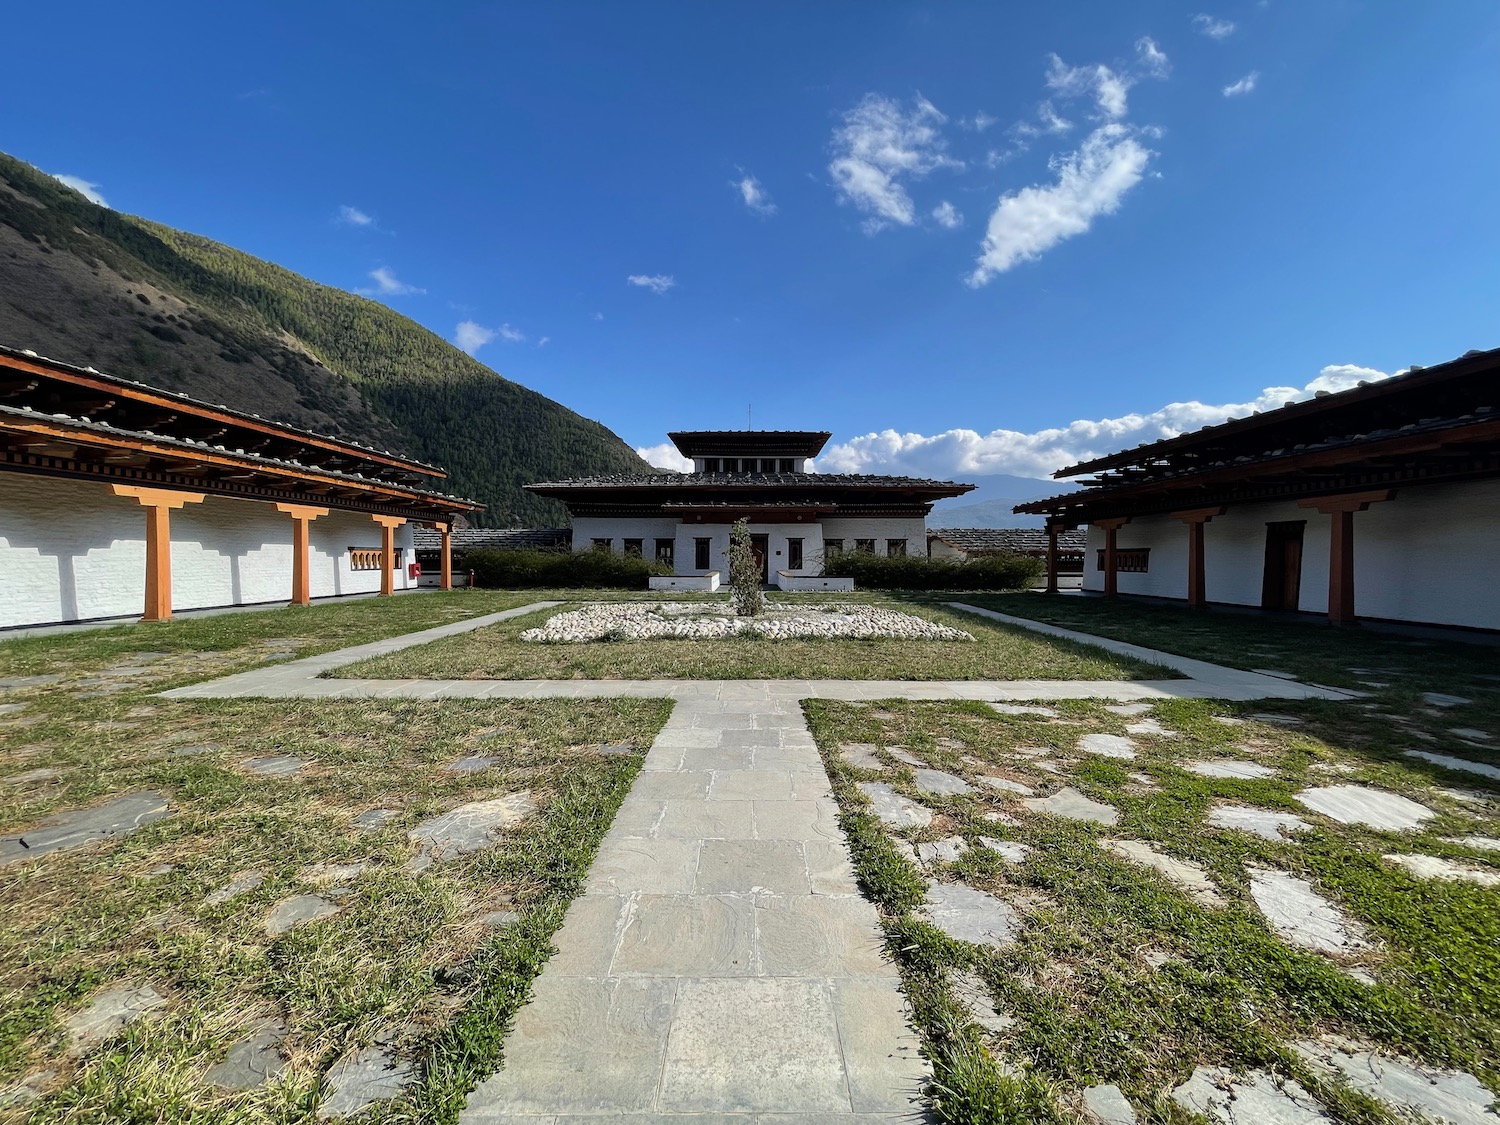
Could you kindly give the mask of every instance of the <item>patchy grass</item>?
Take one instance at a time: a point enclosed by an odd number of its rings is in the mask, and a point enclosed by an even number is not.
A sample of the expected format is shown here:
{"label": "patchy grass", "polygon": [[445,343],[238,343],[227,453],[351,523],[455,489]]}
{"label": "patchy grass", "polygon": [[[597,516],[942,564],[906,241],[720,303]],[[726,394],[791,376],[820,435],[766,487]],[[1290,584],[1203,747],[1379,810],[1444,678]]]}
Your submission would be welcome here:
{"label": "patchy grass", "polygon": [[[0,715],[0,832],[13,833],[52,814],[146,789],[166,793],[174,813],[127,837],[0,868],[0,1120],[43,1122],[284,1122],[313,1120],[325,1069],[346,1052],[380,1041],[417,1064],[418,1080],[405,1097],[379,1111],[380,1120],[453,1121],[469,1087],[498,1067],[503,1036],[551,949],[550,941],[668,708],[657,701],[162,701],[154,691],[256,665],[273,653],[307,654],[536,600],[526,594],[454,593],[122,627],[0,644],[0,677],[60,677],[5,690],[0,702],[23,706]],[[411,827],[460,804],[522,790],[532,793],[538,808],[491,848],[416,871]],[[260,1091],[234,1094],[206,1087],[202,1075],[263,1017],[284,1022],[290,1069]],[[121,982],[150,983],[169,1001],[158,1013],[84,1053],[72,1053],[64,1022],[101,990]],[[269,908],[290,895],[320,893],[340,907],[336,915],[270,938],[263,924]],[[247,758],[294,754],[308,764],[292,777],[267,777],[246,770]],[[48,1071],[39,1101],[6,1105],[6,1090],[24,1076]],[[255,889],[215,906],[205,898],[248,870],[264,876]],[[396,810],[388,824],[361,832],[352,818],[375,807]],[[467,754],[495,759],[478,773],[454,773],[441,767]],[[364,869],[323,880],[312,866],[356,863]],[[632,743],[640,752],[601,754],[605,743]],[[513,924],[491,925],[484,914],[515,911]],[[34,780],[14,780],[39,769],[57,772]]]}
{"label": "patchy grass", "polygon": [[[887,606],[974,634],[976,642],[888,640],[774,640],[751,637],[710,640],[613,641],[575,644],[525,643],[518,634],[571,607],[567,605],[337,670],[340,677],[383,678],[387,677],[527,679],[647,679],[670,678],[756,679],[1154,679],[1175,678],[1177,673],[1087,646],[1056,640],[941,607],[935,600],[865,593],[858,596],[838,595],[839,599]],[[777,604],[818,603],[828,595],[775,595]]]}
{"label": "patchy grass", "polygon": [[[1073,1119],[1083,1087],[1118,1084],[1148,1121],[1187,1120],[1166,1095],[1198,1065],[1269,1069],[1301,1080],[1340,1121],[1365,1125],[1395,1120],[1373,1100],[1320,1078],[1289,1047],[1295,1041],[1333,1033],[1437,1066],[1469,1070],[1500,1092],[1500,893],[1470,884],[1415,879],[1380,856],[1413,851],[1500,871],[1497,856],[1450,840],[1500,834],[1500,786],[1470,774],[1456,774],[1400,754],[1415,744],[1457,751],[1445,729],[1490,713],[1494,683],[1449,650],[1432,669],[1416,647],[1370,708],[1354,704],[1172,700],[1154,704],[1153,716],[1178,737],[1136,736],[1137,760],[1117,761],[1076,751],[1081,734],[1123,732],[1130,721],[1093,702],[1050,702],[1059,718],[999,715],[983,703],[845,703],[810,699],[804,705],[831,777],[863,889],[877,905],[935,1069],[934,1104],[945,1121],[990,1123]],[[1304,879],[1366,929],[1375,949],[1337,961],[1290,947],[1268,929],[1248,893],[1248,867],[1274,868]],[[1068,784],[1120,811],[1119,824],[1107,828],[1028,811],[1016,796],[975,785],[975,794],[944,798],[921,794],[891,746],[974,782],[981,773],[1006,777],[1046,795]],[[1018,941],[1002,949],[955,942],[921,918],[920,899],[931,880],[963,882],[1008,902],[1024,919]],[[1304,786],[1344,782],[1372,785],[1416,799],[1439,814],[1418,832],[1397,834],[1338,824],[1299,805],[1294,796]],[[1103,838],[1140,840],[1206,871],[1226,905],[1205,907],[1163,878],[1102,848]],[[1205,813],[1219,801],[1298,813],[1314,827],[1292,842],[1207,828]],[[937,812],[932,826],[892,834],[869,811],[856,783],[879,779]],[[984,1033],[958,998],[956,977],[973,972],[1014,1025],[999,1034]],[[1252,781],[1203,778],[1182,768],[1190,761],[1227,756],[1275,767],[1275,777]],[[920,870],[896,846],[957,835],[972,846],[956,863]],[[1334,666],[1374,667],[1368,650],[1405,642],[1354,634],[1347,657],[1328,650],[1316,657],[1323,683]],[[850,767],[837,751],[845,743],[873,743],[885,766],[877,772]],[[1282,662],[1254,665],[1297,672],[1302,629],[1281,628]],[[1032,849],[1019,865],[977,845],[980,835],[1026,844]],[[1445,690],[1477,701],[1448,710],[1410,705],[1425,690]],[[1220,659],[1241,641],[1232,622],[1221,648],[1175,646],[1189,655]],[[1302,726],[1281,726],[1245,718],[1261,711],[1302,720]],[[1494,762],[1495,754],[1463,744],[1463,757]],[[1158,636],[1127,639],[1172,648],[1159,625]],[[1410,738],[1416,731],[1432,732],[1432,744]]]}

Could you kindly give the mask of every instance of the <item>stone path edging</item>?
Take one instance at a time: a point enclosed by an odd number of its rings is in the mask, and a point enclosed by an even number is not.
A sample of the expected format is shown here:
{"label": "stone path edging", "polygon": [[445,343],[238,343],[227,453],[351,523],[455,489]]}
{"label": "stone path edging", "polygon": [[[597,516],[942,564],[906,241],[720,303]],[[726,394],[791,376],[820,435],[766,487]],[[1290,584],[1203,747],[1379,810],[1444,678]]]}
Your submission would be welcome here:
{"label": "stone path edging", "polygon": [[330,670],[558,605],[544,602],[171,690],[164,698],[668,698],[675,702],[554,941],[558,952],[546,963],[507,1040],[503,1068],[472,1091],[461,1119],[467,1125],[512,1121],[548,1125],[602,1115],[629,1122],[826,1121],[883,1125],[917,1118],[927,1069],[907,1020],[896,968],[884,955],[877,911],[858,891],[829,782],[799,704],[805,698],[951,700],[1223,698],[1344,699],[1350,694],[1218,666],[953,603],[955,609],[1170,667],[1189,678],[1157,681],[1005,681],[651,680],[629,681],[368,680],[319,678]]}

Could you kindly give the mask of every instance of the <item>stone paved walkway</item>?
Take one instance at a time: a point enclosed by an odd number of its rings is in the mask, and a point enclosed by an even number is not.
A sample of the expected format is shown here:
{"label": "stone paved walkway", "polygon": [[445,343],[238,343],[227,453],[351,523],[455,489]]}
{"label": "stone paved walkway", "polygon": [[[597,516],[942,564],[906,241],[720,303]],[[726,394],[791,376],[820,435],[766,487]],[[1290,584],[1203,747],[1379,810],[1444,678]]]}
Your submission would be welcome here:
{"label": "stone paved walkway", "polygon": [[656,1121],[771,1123],[911,1121],[920,1117],[919,1092],[927,1072],[906,1019],[895,967],[883,955],[876,911],[857,891],[828,781],[800,709],[801,699],[953,699],[1348,698],[1345,693],[1230,669],[980,611],[985,616],[1156,662],[1189,678],[1157,681],[397,681],[318,679],[340,666],[547,608],[539,604],[173,690],[166,698],[260,697],[509,698],[631,696],[676,701],[555,940],[558,952],[547,964],[506,1043],[504,1068],[473,1091],[462,1119],[475,1125],[511,1120],[552,1125],[605,1115],[638,1125]]}

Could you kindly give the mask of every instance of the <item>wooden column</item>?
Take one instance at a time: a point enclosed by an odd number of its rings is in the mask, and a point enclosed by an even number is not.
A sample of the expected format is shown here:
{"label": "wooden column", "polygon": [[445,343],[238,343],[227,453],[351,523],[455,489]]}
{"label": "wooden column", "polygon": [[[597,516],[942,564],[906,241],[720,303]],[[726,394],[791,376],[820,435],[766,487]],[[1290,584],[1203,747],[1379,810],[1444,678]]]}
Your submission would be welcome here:
{"label": "wooden column", "polygon": [[394,530],[408,521],[402,517],[372,515],[372,519],[382,527],[382,568],[380,595],[385,596],[394,595]]}
{"label": "wooden column", "polygon": [[310,605],[310,577],[309,556],[310,522],[328,513],[328,508],[286,503],[276,503],[277,510],[291,516],[293,520],[293,568],[291,605]]}
{"label": "wooden column", "polygon": [[202,502],[205,495],[177,491],[119,484],[112,484],[111,488],[116,496],[134,498],[147,510],[145,586],[143,621],[158,621],[171,619],[172,614],[171,540],[169,511],[185,504]]}
{"label": "wooden column", "polygon": [[439,525],[438,529],[440,534],[440,590],[452,590],[452,584],[451,525]]}
{"label": "wooden column", "polygon": [[1190,608],[1206,608],[1205,525],[1216,516],[1224,514],[1225,508],[1221,506],[1172,513],[1172,517],[1187,524],[1189,535],[1189,553],[1187,603]]}
{"label": "wooden column", "polygon": [[1045,593],[1059,593],[1059,563],[1058,536],[1061,531],[1074,529],[1076,524],[1047,520],[1046,529],[1048,537],[1048,545]]}
{"label": "wooden column", "polygon": [[1092,521],[1094,526],[1106,530],[1106,542],[1104,562],[1104,595],[1108,597],[1117,596],[1117,533],[1119,529],[1130,522],[1130,517],[1117,517],[1108,519]]}
{"label": "wooden column", "polygon": [[1336,626],[1351,626],[1357,624],[1354,585],[1354,513],[1365,511],[1372,503],[1392,500],[1395,495],[1395,490],[1380,490],[1369,492],[1311,499],[1299,502],[1299,506],[1313,509],[1332,517],[1329,559],[1329,588],[1328,611],[1330,623]]}

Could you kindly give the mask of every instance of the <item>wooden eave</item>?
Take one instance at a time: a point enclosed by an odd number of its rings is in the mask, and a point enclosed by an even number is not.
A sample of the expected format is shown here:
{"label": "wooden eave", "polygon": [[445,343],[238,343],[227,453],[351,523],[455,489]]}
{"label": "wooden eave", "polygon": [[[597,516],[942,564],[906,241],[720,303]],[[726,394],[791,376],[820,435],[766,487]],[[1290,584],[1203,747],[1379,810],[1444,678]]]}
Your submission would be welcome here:
{"label": "wooden eave", "polygon": [[294,450],[315,451],[328,457],[371,466],[373,471],[385,471],[439,478],[447,477],[444,469],[384,452],[361,447],[132,382],[37,357],[16,354],[13,349],[0,349],[0,399],[8,401],[42,394],[57,401],[40,405],[39,412],[54,410],[74,416],[91,417],[91,411],[118,409],[126,402],[138,414],[142,407],[159,411],[154,417],[132,418],[133,428],[151,429],[169,426],[196,440],[212,440],[238,430],[246,440],[234,439],[248,451],[258,438],[260,448],[279,442]]}
{"label": "wooden eave", "polygon": [[366,501],[386,506],[437,511],[477,511],[483,506],[468,500],[405,488],[389,482],[356,478],[308,466],[297,466],[217,449],[188,446],[177,440],[128,432],[113,432],[76,421],[7,410],[0,418],[0,445],[6,450],[0,468],[66,476],[99,476],[85,469],[95,465],[125,479],[137,474],[190,478],[191,486],[202,491],[238,495],[244,491],[231,485],[257,482],[261,491],[271,489],[289,498],[306,494],[338,507],[337,498]]}

